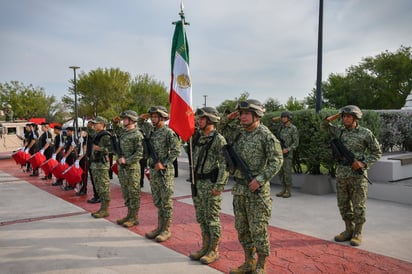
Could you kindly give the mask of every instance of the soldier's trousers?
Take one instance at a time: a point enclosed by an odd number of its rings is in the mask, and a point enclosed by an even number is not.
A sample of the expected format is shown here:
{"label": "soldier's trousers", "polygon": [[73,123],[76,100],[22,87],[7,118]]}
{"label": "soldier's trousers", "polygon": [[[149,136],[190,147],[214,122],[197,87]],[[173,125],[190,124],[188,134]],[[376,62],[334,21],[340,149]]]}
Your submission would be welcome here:
{"label": "soldier's trousers", "polygon": [[258,254],[269,256],[270,252],[270,245],[268,231],[268,225],[271,214],[271,201],[269,197],[264,198],[269,206],[269,208],[266,207],[256,193],[249,192],[242,195],[233,195],[233,204],[235,219],[235,227],[238,233],[238,239],[244,249],[250,249],[255,247]]}
{"label": "soldier's trousers", "polygon": [[337,192],[337,204],[341,215],[343,220],[349,220],[360,224],[366,222],[366,204],[368,189],[368,183],[366,179],[360,176],[355,177],[337,178],[336,184]]}
{"label": "soldier's trousers", "polygon": [[200,225],[202,233],[206,233],[215,238],[221,238],[221,224],[219,214],[221,210],[222,195],[214,196],[212,194],[212,189],[214,188],[214,184],[209,180],[198,180],[196,184],[197,186],[197,196],[193,197],[194,207],[195,205],[196,219]]}
{"label": "soldier's trousers", "polygon": [[159,172],[151,168],[150,171],[150,183],[153,201],[154,205],[157,207],[159,216],[165,219],[171,219],[173,214],[173,203],[172,198],[174,191],[174,168],[171,164],[166,170],[164,176],[164,184],[163,179]]}
{"label": "soldier's trousers", "polygon": [[100,169],[92,168],[92,174],[94,182],[96,187],[97,193],[98,193],[100,198],[105,201],[110,201],[110,181],[108,172],[108,168]]}
{"label": "soldier's trousers", "polygon": [[283,163],[281,168],[279,172],[279,175],[280,181],[283,187],[289,188],[292,187],[292,170],[293,166],[292,159],[291,157],[287,157],[283,159]]}
{"label": "soldier's trousers", "polygon": [[119,181],[121,186],[123,198],[127,207],[132,209],[136,209],[140,208],[140,164],[134,164],[132,167],[128,166],[119,166]]}

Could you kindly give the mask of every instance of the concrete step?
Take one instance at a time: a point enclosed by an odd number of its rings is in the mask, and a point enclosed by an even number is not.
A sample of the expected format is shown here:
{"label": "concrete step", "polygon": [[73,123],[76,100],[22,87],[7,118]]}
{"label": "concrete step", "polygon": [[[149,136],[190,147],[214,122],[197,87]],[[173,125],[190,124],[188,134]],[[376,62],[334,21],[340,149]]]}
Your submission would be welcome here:
{"label": "concrete step", "polygon": [[412,153],[408,152],[403,153],[392,153],[383,155],[380,160],[375,163],[368,172],[369,177],[372,181],[389,182],[393,182],[410,178],[412,178]]}
{"label": "concrete step", "polygon": [[[368,194],[368,198],[412,205],[412,179],[406,179],[394,182],[381,182],[372,180],[373,185],[369,185]],[[324,195],[330,193],[336,193],[336,180],[327,175],[292,174],[292,179],[293,187],[304,193],[316,195]],[[280,185],[280,181],[278,176],[276,176],[271,180],[271,184]]]}
{"label": "concrete step", "polygon": [[368,197],[371,198],[381,200],[394,202],[412,205],[412,179],[407,179],[409,180],[405,180],[394,182],[374,182],[373,185],[370,185],[368,191]]}

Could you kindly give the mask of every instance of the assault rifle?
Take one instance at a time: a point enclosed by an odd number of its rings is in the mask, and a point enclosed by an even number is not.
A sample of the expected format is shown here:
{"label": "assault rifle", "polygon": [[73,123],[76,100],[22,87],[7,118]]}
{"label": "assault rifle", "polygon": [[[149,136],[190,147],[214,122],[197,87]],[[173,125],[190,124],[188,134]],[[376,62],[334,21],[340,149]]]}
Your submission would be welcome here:
{"label": "assault rifle", "polygon": [[[331,142],[331,148],[334,156],[337,161],[340,161],[347,165],[351,165],[350,166],[354,163],[356,159],[354,154],[343,144],[341,140],[337,139],[333,139]],[[360,168],[354,171],[359,175],[361,175],[370,183],[368,184],[373,184],[365,174],[364,175],[364,170]]]}
{"label": "assault rifle", "polygon": [[122,152],[120,147],[120,143],[118,138],[116,134],[112,134],[111,137],[111,143],[112,147],[116,154],[118,158],[119,159],[124,156]]}
{"label": "assault rifle", "polygon": [[[154,165],[160,161],[160,160],[156,152],[150,139],[150,138],[145,136],[144,138],[144,142],[146,146],[148,153],[149,157],[152,158],[153,162],[153,166],[150,167],[154,169]],[[167,184],[165,178],[165,171],[163,170],[159,170],[158,172],[161,178],[162,183],[165,188],[167,187]]]}
{"label": "assault rifle", "polygon": [[[286,146],[285,141],[281,138],[277,138],[279,139],[282,150],[286,148]],[[283,154],[283,157],[286,158],[288,157],[289,153],[288,151],[287,153]]]}
{"label": "assault rifle", "polygon": [[[230,172],[233,173],[236,168],[239,169],[242,174],[247,180],[249,182],[251,182],[254,178],[250,172],[248,167],[247,165],[241,157],[237,154],[232,145],[228,144],[227,144],[223,146],[222,151],[223,155],[226,160]],[[264,199],[259,189],[258,188],[255,192],[261,200],[266,208],[269,209],[269,206]]]}

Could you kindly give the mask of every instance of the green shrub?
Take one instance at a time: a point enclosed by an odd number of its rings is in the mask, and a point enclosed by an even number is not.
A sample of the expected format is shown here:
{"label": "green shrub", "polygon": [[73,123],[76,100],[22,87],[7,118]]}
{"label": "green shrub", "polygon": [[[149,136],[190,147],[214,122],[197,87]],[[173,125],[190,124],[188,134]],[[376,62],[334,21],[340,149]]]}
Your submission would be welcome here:
{"label": "green shrub", "polygon": [[412,151],[412,112],[404,111],[398,110],[400,111],[378,111],[381,120],[380,129],[379,140],[381,144],[383,152],[402,151]]}
{"label": "green shrub", "polygon": [[[312,174],[321,174],[321,166],[327,169],[329,174],[335,175],[336,162],[333,159],[330,147],[330,137],[324,132],[320,132],[320,124],[323,119],[338,112],[338,110],[334,109],[327,109],[323,110],[318,114],[312,109],[293,112],[293,117],[292,122],[298,128],[300,141],[299,147],[294,155],[294,169],[296,173],[301,173],[301,164],[305,165],[306,172]],[[369,110],[362,110],[364,116],[360,121],[360,125],[371,130],[378,139],[383,152],[402,151],[412,151],[412,111],[392,110],[379,111]],[[267,113],[261,120],[275,134],[281,122],[273,122],[272,117],[280,116],[280,112]],[[341,120],[333,122],[339,125]]]}

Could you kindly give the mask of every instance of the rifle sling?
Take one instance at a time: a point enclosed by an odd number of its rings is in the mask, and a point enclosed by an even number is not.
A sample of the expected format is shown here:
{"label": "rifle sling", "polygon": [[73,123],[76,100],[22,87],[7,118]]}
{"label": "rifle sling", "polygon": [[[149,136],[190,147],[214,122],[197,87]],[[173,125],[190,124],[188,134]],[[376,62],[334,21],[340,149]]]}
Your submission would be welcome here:
{"label": "rifle sling", "polygon": [[[198,160],[197,158],[197,163],[195,167],[195,177],[198,173],[199,167],[201,166],[200,174],[203,174],[203,171],[204,167],[208,154],[210,148],[214,140],[217,135],[217,131],[216,129],[210,141],[204,144],[199,155]],[[202,164],[201,165],[200,161],[203,160]],[[197,145],[197,141],[196,144],[194,145]]]}

